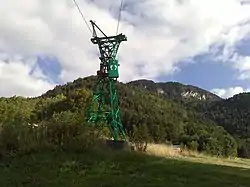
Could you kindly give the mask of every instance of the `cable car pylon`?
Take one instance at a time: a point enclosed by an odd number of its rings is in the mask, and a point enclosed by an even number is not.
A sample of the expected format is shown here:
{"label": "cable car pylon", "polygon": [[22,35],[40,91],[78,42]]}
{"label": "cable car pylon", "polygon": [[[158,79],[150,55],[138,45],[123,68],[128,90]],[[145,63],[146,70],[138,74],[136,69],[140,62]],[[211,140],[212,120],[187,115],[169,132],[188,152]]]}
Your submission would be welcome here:
{"label": "cable car pylon", "polygon": [[[90,22],[93,30],[93,34],[91,40],[92,44],[97,44],[100,52],[100,68],[97,72],[97,81],[93,89],[93,97],[91,103],[87,112],[87,120],[89,123],[96,124],[100,121],[102,121],[107,125],[112,136],[115,141],[121,140],[125,140],[125,131],[121,121],[117,89],[115,85],[119,76],[119,63],[116,58],[120,44],[122,41],[127,41],[127,37],[123,34],[119,34],[114,36],[108,36],[97,26],[95,22],[91,20]],[[98,30],[102,35],[101,37],[96,34]]]}

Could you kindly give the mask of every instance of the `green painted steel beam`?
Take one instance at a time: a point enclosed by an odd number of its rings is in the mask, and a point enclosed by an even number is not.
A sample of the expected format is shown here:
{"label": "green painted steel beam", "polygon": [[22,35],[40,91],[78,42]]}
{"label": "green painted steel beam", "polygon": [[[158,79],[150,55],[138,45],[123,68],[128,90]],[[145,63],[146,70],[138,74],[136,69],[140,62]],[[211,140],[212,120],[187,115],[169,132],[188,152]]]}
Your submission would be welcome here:
{"label": "green painted steel beam", "polygon": [[[118,97],[117,90],[115,84],[119,76],[119,63],[116,58],[119,46],[122,41],[128,41],[125,35],[121,34],[114,36],[106,36],[92,20],[91,22],[93,29],[93,38],[91,38],[92,43],[98,45],[100,53],[100,68],[97,72],[98,79],[94,88],[93,89],[93,98],[87,113],[88,122],[94,124],[98,123],[100,121],[104,121],[108,127],[112,136],[116,140],[121,139],[125,139],[125,132],[120,117],[120,113]],[[96,33],[96,27],[104,36],[99,38]]]}

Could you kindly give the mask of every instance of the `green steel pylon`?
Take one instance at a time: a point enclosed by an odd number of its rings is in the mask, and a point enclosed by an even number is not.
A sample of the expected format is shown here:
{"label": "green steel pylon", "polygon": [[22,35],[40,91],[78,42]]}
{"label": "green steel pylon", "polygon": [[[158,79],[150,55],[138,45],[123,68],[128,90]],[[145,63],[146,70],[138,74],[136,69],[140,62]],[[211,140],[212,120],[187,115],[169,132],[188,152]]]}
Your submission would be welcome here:
{"label": "green steel pylon", "polygon": [[[119,64],[116,58],[119,46],[122,41],[128,41],[125,35],[121,34],[114,36],[109,37],[105,35],[101,29],[92,21],[90,21],[93,29],[93,38],[91,38],[92,43],[98,45],[100,53],[100,70],[96,72],[98,79],[95,86],[93,90],[93,99],[88,110],[87,118],[89,123],[95,124],[100,121],[104,121],[108,127],[115,141],[120,138],[125,140],[125,133],[120,117],[120,112],[119,108],[117,91],[115,85],[119,76],[118,68]],[[101,37],[98,37],[95,28],[96,28],[105,36]]]}

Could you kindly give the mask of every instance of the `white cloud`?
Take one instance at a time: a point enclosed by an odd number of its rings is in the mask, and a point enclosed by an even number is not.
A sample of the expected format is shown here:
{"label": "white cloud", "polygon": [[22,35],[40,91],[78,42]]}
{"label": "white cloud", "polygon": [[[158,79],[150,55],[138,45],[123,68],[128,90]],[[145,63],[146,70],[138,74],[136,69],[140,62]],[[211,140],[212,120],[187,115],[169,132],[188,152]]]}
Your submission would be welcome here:
{"label": "white cloud", "polygon": [[32,69],[36,59],[20,59],[20,57],[11,57],[7,55],[3,55],[1,56],[5,56],[6,61],[0,58],[0,96],[12,96],[16,95],[32,97],[33,96],[37,96],[41,94],[41,93],[53,88],[53,85],[44,80],[45,76],[43,75],[39,69],[35,69],[34,74],[33,72],[34,77],[29,75]]}
{"label": "white cloud", "polygon": [[236,55],[234,63],[235,70],[236,68],[239,71],[240,75],[238,78],[242,80],[250,79],[250,56],[246,56]]}
{"label": "white cloud", "polygon": [[[234,44],[246,36],[249,32],[249,28],[250,24],[245,22],[250,20],[250,14],[249,7],[245,6],[241,6],[238,0],[190,0],[180,1],[172,0],[168,1],[164,0],[126,0],[127,4],[122,14],[121,31],[128,36],[128,41],[123,43],[120,47],[119,53],[120,67],[120,81],[126,81],[138,78],[149,78],[153,79],[160,75],[166,75],[174,72],[178,67],[181,60],[208,51],[210,45],[215,44],[224,45],[233,48]],[[98,48],[90,42],[90,34],[72,1],[68,0],[21,0],[23,1],[10,0],[6,1],[0,0],[0,51],[4,51],[9,54],[18,54],[22,56],[33,56],[39,54],[56,56],[59,60],[62,68],[61,77],[63,81],[70,81],[80,76],[83,77],[95,73],[99,65],[99,60],[95,55]],[[93,19],[109,35],[115,35],[117,21],[114,18],[113,13],[118,10],[119,1],[95,0],[91,2],[88,0],[78,0],[79,5],[88,19]],[[14,79],[18,76],[22,76],[27,78],[20,79],[19,87],[13,86],[17,83],[6,84],[6,82],[1,83],[1,89],[5,90],[4,95],[19,94],[25,94],[23,87],[27,90],[32,90],[28,93],[42,92],[50,86],[45,81],[40,82],[40,86],[33,88],[38,91],[32,91],[33,87],[29,86],[39,79],[28,74],[28,70],[29,65],[24,66],[21,61],[1,65],[0,70],[10,68],[18,72],[9,75]],[[19,70],[12,67],[18,65],[26,70],[21,73]],[[5,75],[0,74],[0,81]],[[139,73],[138,66],[142,67]],[[44,76],[40,71],[40,76]]]}
{"label": "white cloud", "polygon": [[[215,58],[223,63],[229,63],[234,69],[238,71],[239,74],[238,79],[241,80],[246,80],[250,79],[250,56],[244,56],[239,54],[236,50],[235,46],[230,47],[226,46],[225,46],[221,55],[220,55]],[[215,49],[215,53],[217,52]]]}
{"label": "white cloud", "polygon": [[240,86],[235,86],[237,87],[230,87],[225,89],[221,88],[216,88],[211,90],[211,92],[212,92],[219,96],[223,98],[228,98],[240,93],[245,92],[250,92],[250,89],[245,89]]}

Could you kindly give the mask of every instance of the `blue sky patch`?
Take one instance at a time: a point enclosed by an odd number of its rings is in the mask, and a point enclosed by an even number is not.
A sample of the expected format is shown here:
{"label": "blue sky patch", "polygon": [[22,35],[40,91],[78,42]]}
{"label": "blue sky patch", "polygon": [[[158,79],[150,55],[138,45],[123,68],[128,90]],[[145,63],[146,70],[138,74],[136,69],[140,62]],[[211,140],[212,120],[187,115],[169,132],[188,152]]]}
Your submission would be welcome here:
{"label": "blue sky patch", "polygon": [[194,58],[193,59],[194,63],[185,64],[180,67],[180,71],[170,76],[160,77],[159,77],[157,81],[164,81],[162,82],[175,81],[180,82],[184,84],[188,84],[197,86],[205,89],[210,90],[214,88],[226,87],[230,87],[236,85],[242,85],[243,82],[241,80],[237,80],[237,76],[238,76],[237,72],[229,65],[222,63],[216,62],[212,60],[209,55],[199,55]]}
{"label": "blue sky patch", "polygon": [[240,54],[245,56],[249,56],[250,54],[250,38],[246,39],[244,39],[237,43],[236,46],[236,52]]}
{"label": "blue sky patch", "polygon": [[61,69],[62,69],[59,61],[54,57],[44,57],[39,56],[37,59],[37,63],[36,66],[41,69],[42,73],[50,79],[53,83],[58,84],[62,83],[62,80],[60,78]]}

